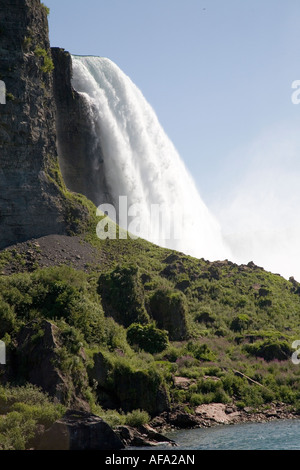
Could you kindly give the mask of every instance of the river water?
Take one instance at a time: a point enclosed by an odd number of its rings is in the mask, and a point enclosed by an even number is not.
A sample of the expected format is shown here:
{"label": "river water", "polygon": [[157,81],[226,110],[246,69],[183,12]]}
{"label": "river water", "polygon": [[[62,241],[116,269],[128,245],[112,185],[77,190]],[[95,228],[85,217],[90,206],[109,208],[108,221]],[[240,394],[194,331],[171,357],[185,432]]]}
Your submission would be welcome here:
{"label": "river water", "polygon": [[[230,426],[219,426],[206,429],[197,429],[172,432],[166,435],[178,444],[177,450],[300,450],[300,419],[298,420],[282,420],[265,423],[252,423]],[[157,449],[170,449],[170,447],[160,446]]]}

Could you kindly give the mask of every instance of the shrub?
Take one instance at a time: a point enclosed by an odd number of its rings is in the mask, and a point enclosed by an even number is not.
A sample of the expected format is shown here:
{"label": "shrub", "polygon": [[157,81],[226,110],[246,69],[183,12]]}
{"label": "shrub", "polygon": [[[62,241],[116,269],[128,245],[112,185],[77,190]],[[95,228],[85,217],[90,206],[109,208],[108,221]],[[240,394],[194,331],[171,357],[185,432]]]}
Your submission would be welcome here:
{"label": "shrub", "polygon": [[170,341],[180,341],[188,338],[187,320],[187,311],[188,313],[186,298],[182,292],[175,292],[167,288],[165,289],[158,289],[150,299],[150,308],[152,317],[156,321],[158,328],[168,331]]}
{"label": "shrub", "polygon": [[248,328],[248,327],[251,322],[249,317],[245,314],[241,314],[236,317],[235,317],[231,323],[230,328],[231,330],[236,332],[240,332]]}
{"label": "shrub", "polygon": [[206,325],[212,324],[216,321],[216,317],[212,312],[208,310],[204,310],[204,311],[198,313],[195,318],[195,321],[199,323],[203,323],[208,324]]}
{"label": "shrub", "polygon": [[148,323],[149,318],[144,305],[144,293],[139,276],[138,268],[133,266],[123,268],[118,267],[113,271],[107,274],[102,274],[99,279],[98,284],[98,291],[102,298],[103,305],[106,316],[112,316],[114,320],[121,324],[127,328],[133,323],[139,323],[144,324]]}
{"label": "shrub", "polygon": [[43,63],[40,67],[40,70],[44,73],[49,73],[53,71],[54,70],[54,66],[52,58],[49,52],[48,52],[44,49],[40,47],[37,47],[35,50],[35,55],[43,59]]}
{"label": "shrub", "polygon": [[16,326],[16,316],[12,307],[7,303],[0,299],[0,338],[2,337],[7,333],[9,334],[13,332]]}
{"label": "shrub", "polygon": [[130,345],[134,346],[135,345],[147,352],[151,354],[160,353],[168,347],[168,336],[166,332],[161,330],[157,328],[152,324],[144,326],[138,324],[134,324],[130,326],[127,332],[127,339]]}
{"label": "shrub", "polygon": [[27,385],[22,387],[0,387],[0,450],[24,450],[29,447],[30,440],[34,438],[38,430],[38,426],[42,425],[48,428],[65,413],[65,409],[61,404],[56,404],[45,394],[39,389],[31,385]]}
{"label": "shrub", "polygon": [[133,427],[139,427],[149,423],[150,419],[150,418],[149,414],[145,411],[139,410],[134,410],[126,415],[125,422],[126,425]]}
{"label": "shrub", "polygon": [[50,13],[50,9],[51,8],[47,7],[43,2],[41,3],[42,9],[43,7],[47,15],[51,14]]}
{"label": "shrub", "polygon": [[216,354],[211,350],[207,344],[201,344],[190,341],[187,345],[186,348],[187,351],[192,354],[195,359],[202,361],[212,361],[216,360]]}
{"label": "shrub", "polygon": [[283,341],[269,339],[268,340],[262,341],[252,344],[245,345],[244,348],[248,353],[254,356],[263,358],[267,361],[271,361],[276,359],[280,361],[288,360],[292,355],[293,351],[291,347],[287,341],[281,340]]}

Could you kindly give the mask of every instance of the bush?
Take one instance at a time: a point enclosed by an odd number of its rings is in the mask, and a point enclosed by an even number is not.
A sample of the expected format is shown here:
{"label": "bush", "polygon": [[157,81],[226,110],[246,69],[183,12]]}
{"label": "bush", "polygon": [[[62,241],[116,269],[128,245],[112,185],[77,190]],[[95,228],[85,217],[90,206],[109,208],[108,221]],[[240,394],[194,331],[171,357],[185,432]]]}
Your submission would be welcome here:
{"label": "bush", "polygon": [[107,274],[102,274],[99,279],[98,284],[98,291],[101,296],[104,309],[106,316],[111,316],[116,321],[127,328],[133,323],[139,323],[144,324],[148,323],[149,318],[144,305],[144,291],[139,276],[138,268],[132,266],[124,268],[118,267],[113,271]]}
{"label": "bush", "polygon": [[9,334],[13,332],[16,326],[16,316],[13,309],[9,304],[5,302],[0,299],[0,339],[7,333]]}
{"label": "bush", "polygon": [[208,310],[204,310],[196,315],[195,320],[198,323],[204,323],[207,325],[212,325],[216,320],[216,315],[212,314],[213,313]]}
{"label": "bush", "polygon": [[190,341],[187,345],[185,349],[189,352],[188,353],[192,354],[195,359],[202,361],[215,361],[216,359],[216,354],[211,350],[207,344],[201,344]]}
{"label": "bush", "polygon": [[145,411],[139,410],[134,410],[126,415],[125,422],[125,424],[129,426],[138,428],[139,427],[149,423],[150,419],[150,418],[149,414]]}
{"label": "bush", "polygon": [[65,413],[65,409],[61,404],[56,404],[45,394],[39,389],[31,385],[27,385],[22,387],[0,387],[0,450],[24,450],[28,448],[31,439],[35,437],[39,426],[43,425],[48,428]]}
{"label": "bush", "polygon": [[54,66],[52,58],[50,54],[44,49],[40,47],[37,47],[35,50],[35,55],[43,59],[43,63],[40,67],[40,70],[44,73],[49,73],[53,71],[54,70]]}
{"label": "bush", "polygon": [[230,329],[235,332],[240,332],[248,328],[250,323],[251,323],[250,318],[245,314],[241,314],[239,315],[233,319],[232,323],[231,321]]}
{"label": "bush", "polygon": [[152,317],[156,321],[158,328],[168,331],[170,341],[181,341],[188,338],[187,319],[187,315],[188,309],[185,295],[181,292],[175,292],[170,289],[158,289],[150,299],[150,308]]}
{"label": "bush", "polygon": [[284,340],[280,341],[279,340],[275,341],[271,339],[267,339],[269,340],[262,341],[252,344],[245,345],[244,348],[248,353],[254,356],[263,358],[267,361],[277,360],[284,361],[290,359],[292,355],[293,351],[288,343]]}
{"label": "bush", "polygon": [[168,346],[169,342],[167,333],[157,328],[152,324],[144,326],[138,324],[134,324],[130,326],[127,332],[127,339],[130,345],[134,346],[135,345],[147,352],[151,354],[159,353],[165,350]]}

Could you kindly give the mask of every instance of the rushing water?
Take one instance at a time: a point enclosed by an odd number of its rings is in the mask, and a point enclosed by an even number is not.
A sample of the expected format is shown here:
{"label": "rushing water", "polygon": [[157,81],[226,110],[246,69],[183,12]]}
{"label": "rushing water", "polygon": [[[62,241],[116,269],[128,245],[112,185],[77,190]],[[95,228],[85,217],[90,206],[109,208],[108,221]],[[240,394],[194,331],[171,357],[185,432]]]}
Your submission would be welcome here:
{"label": "rushing water", "polygon": [[[280,420],[266,423],[252,423],[230,426],[219,426],[206,429],[197,429],[172,432],[166,436],[174,440],[178,445],[177,450],[300,450],[300,420]],[[170,449],[169,447],[159,446],[159,449]]]}
{"label": "rushing water", "polygon": [[[168,248],[175,249],[197,257],[205,257],[212,260],[230,258],[231,253],[224,244],[219,225],[202,200],[192,178],[172,143],[162,128],[154,111],[135,84],[110,59],[95,57],[83,57],[73,56],[73,87],[86,98],[93,137],[90,148],[102,149],[101,154],[94,152],[94,168],[98,168],[101,159],[109,191],[113,198],[115,207],[119,213],[118,201],[120,196],[127,196],[128,205],[134,213],[138,212],[140,220],[138,227],[133,226],[129,227],[131,233]],[[94,188],[94,193],[103,194],[103,188]],[[100,195],[97,205],[109,202],[101,200]],[[124,229],[128,228],[118,219],[119,223]]]}

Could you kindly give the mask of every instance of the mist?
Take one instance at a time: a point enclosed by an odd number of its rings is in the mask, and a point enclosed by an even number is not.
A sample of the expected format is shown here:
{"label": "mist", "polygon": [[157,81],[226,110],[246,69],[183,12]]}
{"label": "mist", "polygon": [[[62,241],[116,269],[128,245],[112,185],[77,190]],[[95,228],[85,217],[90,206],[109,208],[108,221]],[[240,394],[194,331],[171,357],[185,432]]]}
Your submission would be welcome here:
{"label": "mist", "polygon": [[300,199],[300,141],[299,130],[281,126],[267,132],[250,145],[239,157],[248,161],[247,169],[232,188],[230,188],[216,200],[213,209],[221,225],[224,237],[232,252],[235,262],[244,263],[251,261],[269,271],[280,274],[288,279],[291,275],[300,281],[300,221],[299,217]]}

